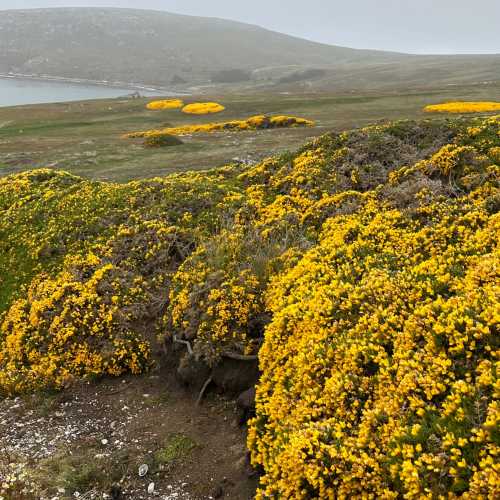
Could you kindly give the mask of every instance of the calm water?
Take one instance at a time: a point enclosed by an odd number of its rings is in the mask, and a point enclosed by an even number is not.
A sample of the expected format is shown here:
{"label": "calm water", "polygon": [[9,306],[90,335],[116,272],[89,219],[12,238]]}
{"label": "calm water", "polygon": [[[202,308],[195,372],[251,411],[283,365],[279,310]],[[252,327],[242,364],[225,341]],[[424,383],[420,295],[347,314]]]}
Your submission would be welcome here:
{"label": "calm water", "polygon": [[[0,106],[8,106],[28,104],[46,103],[72,101],[91,99],[120,97],[132,93],[132,90],[93,85],[57,82],[39,81],[26,79],[0,78]],[[159,91],[153,92],[140,91],[141,94],[147,96],[158,95]]]}

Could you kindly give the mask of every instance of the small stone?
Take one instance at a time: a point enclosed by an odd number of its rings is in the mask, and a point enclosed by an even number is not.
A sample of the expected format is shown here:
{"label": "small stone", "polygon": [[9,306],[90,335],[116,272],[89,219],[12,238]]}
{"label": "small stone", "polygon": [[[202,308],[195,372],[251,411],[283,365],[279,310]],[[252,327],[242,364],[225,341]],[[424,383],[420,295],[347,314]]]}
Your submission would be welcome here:
{"label": "small stone", "polygon": [[106,445],[108,444],[108,440],[106,439],[102,439],[101,441],[102,445]]}
{"label": "small stone", "polygon": [[148,486],[147,490],[148,494],[153,494],[155,489],[155,485],[152,481]]}
{"label": "small stone", "polygon": [[148,471],[149,468],[147,464],[141,464],[138,471],[140,477],[144,477],[148,472]]}

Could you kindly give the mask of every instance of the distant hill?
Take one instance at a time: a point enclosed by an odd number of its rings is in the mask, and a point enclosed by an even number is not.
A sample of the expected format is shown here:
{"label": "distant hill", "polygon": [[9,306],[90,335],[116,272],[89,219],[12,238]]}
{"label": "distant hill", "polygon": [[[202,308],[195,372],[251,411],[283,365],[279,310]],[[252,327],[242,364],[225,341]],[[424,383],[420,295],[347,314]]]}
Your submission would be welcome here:
{"label": "distant hill", "polygon": [[163,12],[127,9],[75,8],[14,10],[0,11],[0,74],[8,73],[146,84],[154,86],[224,84],[293,87],[375,88],[408,85],[448,84],[500,80],[500,55],[458,56],[419,56],[388,52],[353,49],[316,43],[267,30],[256,26],[220,19],[185,16]]}

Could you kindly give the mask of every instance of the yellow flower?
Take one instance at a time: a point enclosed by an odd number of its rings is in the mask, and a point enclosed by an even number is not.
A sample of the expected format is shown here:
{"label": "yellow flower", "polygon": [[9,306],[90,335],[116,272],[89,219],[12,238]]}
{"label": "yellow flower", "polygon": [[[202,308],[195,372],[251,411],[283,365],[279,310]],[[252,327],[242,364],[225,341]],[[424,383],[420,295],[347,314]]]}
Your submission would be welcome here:
{"label": "yellow flower", "polygon": [[155,129],[128,133],[123,136],[125,138],[148,138],[161,137],[167,135],[183,136],[198,133],[209,133],[221,131],[238,131],[292,127],[310,126],[314,126],[314,122],[301,118],[289,116],[283,117],[268,117],[264,116],[252,117],[246,120],[236,120],[225,122],[198,124],[188,125],[176,127],[171,127],[163,129]]}
{"label": "yellow flower", "polygon": [[500,110],[500,102],[450,102],[442,104],[429,105],[424,108],[424,111],[429,112],[465,113],[476,113],[498,111]]}
{"label": "yellow flower", "polygon": [[207,114],[218,113],[225,110],[224,106],[218,103],[212,102],[206,102],[202,103],[194,103],[186,105],[182,108],[182,112],[189,114],[198,114],[196,115]]}
{"label": "yellow flower", "polygon": [[152,101],[147,104],[146,108],[150,110],[154,110],[175,109],[184,107],[184,102],[180,99],[169,99],[163,100]]}

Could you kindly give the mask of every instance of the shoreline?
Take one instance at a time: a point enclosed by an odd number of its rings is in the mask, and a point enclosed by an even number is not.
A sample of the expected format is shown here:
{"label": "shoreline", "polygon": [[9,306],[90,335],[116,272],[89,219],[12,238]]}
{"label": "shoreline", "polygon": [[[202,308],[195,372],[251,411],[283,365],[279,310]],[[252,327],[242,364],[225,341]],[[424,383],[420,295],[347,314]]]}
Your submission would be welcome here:
{"label": "shoreline", "polygon": [[77,78],[61,77],[46,75],[38,75],[15,73],[0,73],[0,79],[8,79],[29,80],[43,82],[66,83],[68,84],[94,86],[127,90],[133,91],[158,92],[158,95],[190,95],[184,91],[175,91],[162,87],[155,87],[137,83],[101,80],[93,80]]}

